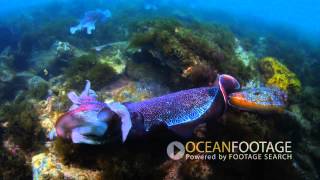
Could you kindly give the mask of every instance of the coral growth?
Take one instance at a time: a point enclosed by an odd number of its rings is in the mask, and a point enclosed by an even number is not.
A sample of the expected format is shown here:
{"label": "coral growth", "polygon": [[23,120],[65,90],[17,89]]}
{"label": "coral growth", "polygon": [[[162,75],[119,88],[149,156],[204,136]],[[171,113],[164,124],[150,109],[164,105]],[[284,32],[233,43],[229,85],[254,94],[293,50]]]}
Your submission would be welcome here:
{"label": "coral growth", "polygon": [[289,70],[286,66],[281,63],[276,59],[271,57],[265,57],[259,61],[259,67],[263,77],[266,85],[269,86],[273,86],[277,87],[286,92],[292,93],[295,94],[299,94],[301,91],[301,83],[299,79],[297,78],[296,74]]}

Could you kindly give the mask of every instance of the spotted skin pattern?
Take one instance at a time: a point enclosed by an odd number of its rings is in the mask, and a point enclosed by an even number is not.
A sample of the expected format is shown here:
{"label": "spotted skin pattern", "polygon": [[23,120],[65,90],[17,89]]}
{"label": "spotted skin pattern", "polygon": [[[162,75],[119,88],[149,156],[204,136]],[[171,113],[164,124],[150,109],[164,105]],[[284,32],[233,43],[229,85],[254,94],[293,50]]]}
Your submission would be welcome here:
{"label": "spotted skin pattern", "polygon": [[153,125],[165,122],[168,127],[178,125],[184,123],[188,123],[196,120],[200,118],[207,113],[209,109],[214,106],[215,100],[219,91],[219,87],[205,87],[201,88],[197,88],[188,90],[185,90],[163,96],[149,99],[141,102],[138,102],[127,105],[128,111],[135,111],[141,113],[144,119],[145,126],[145,130],[148,131]]}
{"label": "spotted skin pattern", "polygon": [[247,89],[243,90],[240,92],[233,93],[229,95],[229,99],[228,101],[229,105],[234,107],[238,109],[249,111],[264,112],[283,112],[285,108],[286,104],[287,95],[283,92],[280,90],[276,88],[266,87],[258,87],[260,88],[255,88]]}
{"label": "spotted skin pattern", "polygon": [[51,139],[57,136],[72,140],[75,143],[100,144],[92,136],[100,137],[107,132],[109,124],[108,123],[112,118],[114,113],[120,117],[121,123],[122,141],[125,141],[131,131],[131,136],[138,135],[147,135],[151,128],[158,127],[158,125],[164,125],[176,133],[186,136],[193,132],[193,128],[197,125],[203,122],[205,118],[210,117],[217,118],[222,115],[226,108],[226,99],[228,94],[236,89],[240,88],[238,81],[230,75],[219,75],[213,86],[190,89],[168,94],[163,96],[153,98],[139,102],[127,103],[122,104],[118,102],[107,104],[97,101],[96,93],[90,87],[90,82],[88,81],[83,91],[79,96],[74,92],[69,92],[68,97],[74,103],[71,107],[57,122],[55,128],[56,130],[49,134]]}

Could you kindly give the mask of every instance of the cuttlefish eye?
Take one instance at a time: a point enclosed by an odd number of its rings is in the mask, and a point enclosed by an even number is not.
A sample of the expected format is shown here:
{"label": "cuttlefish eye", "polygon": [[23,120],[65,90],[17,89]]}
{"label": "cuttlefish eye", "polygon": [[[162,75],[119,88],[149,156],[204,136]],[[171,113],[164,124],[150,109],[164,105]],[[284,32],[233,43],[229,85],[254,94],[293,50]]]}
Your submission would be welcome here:
{"label": "cuttlefish eye", "polygon": [[253,93],[253,94],[257,96],[261,94],[261,93],[257,91]]}

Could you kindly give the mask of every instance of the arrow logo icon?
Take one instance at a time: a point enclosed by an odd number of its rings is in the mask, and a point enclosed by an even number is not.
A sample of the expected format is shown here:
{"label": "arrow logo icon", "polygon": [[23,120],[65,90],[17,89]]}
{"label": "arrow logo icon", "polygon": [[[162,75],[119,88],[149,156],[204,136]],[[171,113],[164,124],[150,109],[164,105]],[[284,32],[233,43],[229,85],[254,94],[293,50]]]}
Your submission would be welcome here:
{"label": "arrow logo icon", "polygon": [[174,160],[178,160],[182,158],[183,157],[185,153],[185,149],[183,144],[182,143],[177,141],[174,141],[170,143],[167,147],[167,153],[170,158]]}

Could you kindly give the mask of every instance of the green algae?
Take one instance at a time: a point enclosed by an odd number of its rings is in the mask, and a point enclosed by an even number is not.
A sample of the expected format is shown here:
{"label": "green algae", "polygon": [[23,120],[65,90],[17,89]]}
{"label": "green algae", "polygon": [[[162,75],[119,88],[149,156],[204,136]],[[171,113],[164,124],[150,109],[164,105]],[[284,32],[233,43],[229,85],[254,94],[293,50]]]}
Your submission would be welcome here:
{"label": "green algae", "polygon": [[115,78],[117,73],[114,70],[114,69],[107,64],[102,64],[104,63],[99,62],[98,57],[94,54],[90,54],[88,55],[84,55],[77,58],[72,59],[72,60],[68,68],[66,68],[65,72],[65,76],[69,85],[70,85],[70,88],[81,89],[86,80],[90,80],[94,89],[98,89],[103,87],[104,86],[105,86]]}
{"label": "green algae", "polygon": [[36,86],[38,87],[34,87],[29,90],[28,90],[27,94],[33,98],[40,99],[45,98],[48,94],[49,85],[46,83],[40,83]]}
{"label": "green algae", "polygon": [[[242,62],[236,58],[234,50],[235,46],[234,37],[230,31],[223,27],[212,25],[202,25],[198,24],[186,25],[178,21],[170,19],[158,19],[144,22],[138,22],[136,26],[137,31],[131,40],[130,47],[142,49],[142,53],[149,53],[159,65],[168,67],[179,76],[189,79],[200,79],[192,76],[199,76],[199,71],[193,74],[193,68],[197,68],[199,66],[208,66],[213,72],[226,73],[233,75],[242,80],[246,80],[250,78],[250,70],[244,66]],[[202,75],[202,77],[207,77],[207,75]],[[204,73],[208,73],[208,71],[204,71]]]}
{"label": "green algae", "polygon": [[44,137],[44,132],[43,132],[38,120],[38,115],[33,103],[26,100],[19,102],[15,102],[11,104],[6,105],[2,107],[2,112],[4,112],[3,117],[4,121],[8,121],[8,126],[5,133],[5,136],[8,137],[12,136],[13,142],[21,147],[22,149],[27,150],[38,149],[36,148],[42,147],[41,141]]}

